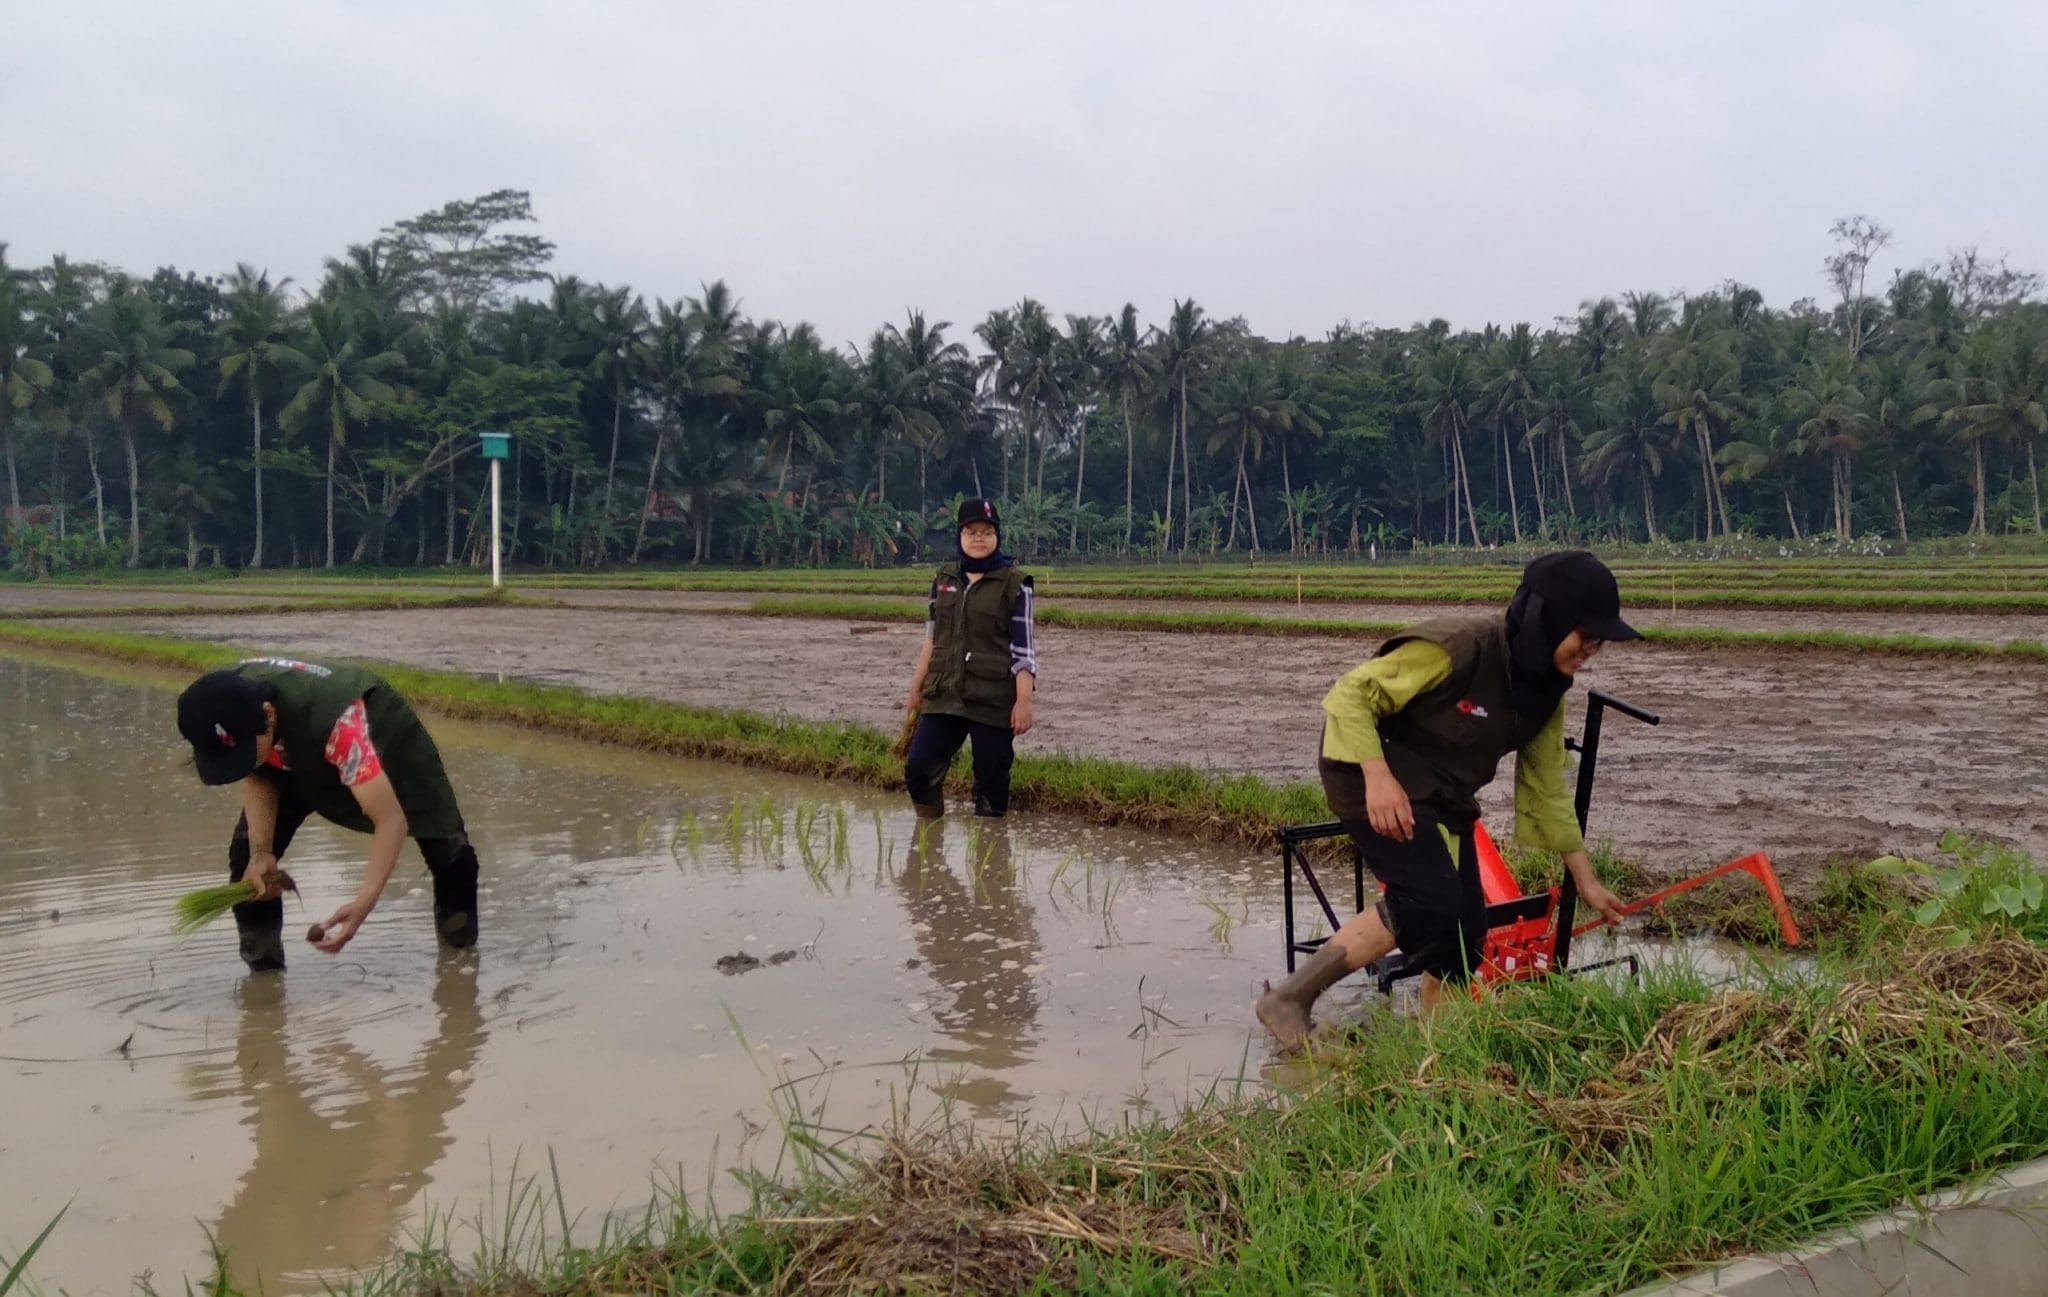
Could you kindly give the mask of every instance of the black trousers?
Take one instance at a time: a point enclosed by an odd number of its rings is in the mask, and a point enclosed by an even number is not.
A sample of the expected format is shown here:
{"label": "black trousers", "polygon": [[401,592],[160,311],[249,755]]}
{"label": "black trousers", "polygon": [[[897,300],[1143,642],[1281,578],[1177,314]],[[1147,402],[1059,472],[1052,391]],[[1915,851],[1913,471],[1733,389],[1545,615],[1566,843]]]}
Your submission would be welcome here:
{"label": "black trousers", "polygon": [[1480,966],[1485,932],[1485,903],[1474,837],[1469,826],[1459,830],[1428,805],[1413,803],[1414,835],[1407,843],[1391,839],[1373,830],[1368,819],[1361,766],[1323,759],[1318,762],[1327,801],[1385,893],[1378,912],[1411,963],[1447,982],[1464,982]]}
{"label": "black trousers", "polygon": [[[480,861],[465,831],[452,838],[415,838],[432,878],[437,924],[446,914],[470,915],[469,932],[475,932]],[[282,861],[296,832],[313,812],[310,804],[287,782],[278,780],[279,798],[272,844],[273,853]],[[233,909],[238,928],[244,936],[275,934],[282,930],[284,903],[280,897],[238,905]],[[239,818],[228,849],[230,881],[240,881],[251,860],[251,848],[245,816]]]}
{"label": "black trousers", "polygon": [[926,714],[921,714],[905,760],[905,783],[912,802],[927,807],[943,807],[943,787],[947,770],[963,743],[971,740],[976,811],[1000,816],[1007,813],[1011,769],[1014,757],[1013,734],[1009,727],[977,723],[958,716]]}

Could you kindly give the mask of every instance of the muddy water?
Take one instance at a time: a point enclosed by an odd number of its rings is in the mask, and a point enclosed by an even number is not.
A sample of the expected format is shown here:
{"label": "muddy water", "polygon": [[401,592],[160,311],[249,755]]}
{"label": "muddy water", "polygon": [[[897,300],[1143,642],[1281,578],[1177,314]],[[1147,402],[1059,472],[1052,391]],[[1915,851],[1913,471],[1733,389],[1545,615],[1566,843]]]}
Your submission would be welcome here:
{"label": "muddy water", "polygon": [[[483,940],[471,955],[436,953],[423,871],[411,851],[376,914],[341,958],[297,947],[286,975],[246,976],[235,954],[231,920],[184,938],[168,931],[175,897],[221,877],[234,794],[199,787],[179,755],[166,681],[93,676],[0,658],[0,1110],[0,1253],[10,1255],[69,1200],[74,1204],[34,1267],[47,1288],[118,1293],[145,1270],[166,1281],[206,1272],[202,1226],[218,1235],[245,1286],[298,1291],[387,1255],[430,1208],[468,1217],[553,1150],[572,1208],[640,1210],[658,1178],[700,1192],[733,1165],[776,1166],[780,1110],[846,1129],[886,1119],[892,1100],[968,1118],[1076,1121],[1175,1106],[1258,1065],[1245,1011],[1253,984],[1275,964],[1274,871],[1269,860],[1022,818],[998,828],[952,819],[923,841],[895,799],[717,766],[668,761],[447,722],[434,724],[485,863]],[[365,839],[312,823],[289,850],[306,908],[288,907],[288,939],[352,893]],[[719,972],[721,956],[797,954],[739,975]]]}

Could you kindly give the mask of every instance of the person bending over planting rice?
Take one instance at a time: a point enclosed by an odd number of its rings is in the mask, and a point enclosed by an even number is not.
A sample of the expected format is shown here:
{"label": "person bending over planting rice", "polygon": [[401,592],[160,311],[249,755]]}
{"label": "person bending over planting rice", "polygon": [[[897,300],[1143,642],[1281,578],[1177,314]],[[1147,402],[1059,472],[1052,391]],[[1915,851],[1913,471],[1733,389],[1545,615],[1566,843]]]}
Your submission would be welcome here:
{"label": "person bending over planting rice", "polygon": [[479,863],[436,747],[414,710],[390,684],[361,668],[262,657],[200,677],[178,699],[178,729],[192,746],[199,779],[209,787],[241,782],[243,809],[229,846],[229,879],[254,884],[257,898],[234,907],[242,957],[253,972],[284,969],[279,861],[302,823],[313,812],[342,827],[373,835],[359,894],[308,935],[317,949],[336,954],[355,936],[383,893],[407,837],[416,839],[433,880],[435,925],[441,941],[456,950],[474,945],[478,934],[477,896]]}
{"label": "person bending over planting rice", "polygon": [[999,818],[1007,813],[1014,738],[1031,730],[1037,669],[1032,580],[1000,547],[1000,521],[993,501],[969,498],[956,514],[960,558],[941,567],[932,582],[925,636],[919,651],[906,703],[906,726],[911,726],[905,761],[905,782],[912,803],[921,818],[939,818],[943,813],[946,770],[964,742],[972,740],[975,814]]}
{"label": "person bending over planting rice", "polygon": [[1564,747],[1565,696],[1578,672],[1608,643],[1640,638],[1621,618],[1618,588],[1612,572],[1589,552],[1548,554],[1529,564],[1506,612],[1428,620],[1387,640],[1372,659],[1340,678],[1325,698],[1319,766],[1326,799],[1383,889],[1383,900],[1349,920],[1291,976],[1256,1001],[1256,1016],[1287,1049],[1304,1044],[1317,996],[1343,977],[1399,949],[1421,970],[1424,1012],[1436,1009],[1444,982],[1464,983],[1478,967],[1485,932],[1484,905],[1472,831],[1479,815],[1475,794],[1493,779],[1501,757],[1516,751],[1516,834],[1521,843],[1560,852],[1584,902],[1610,919],[1619,919],[1620,901],[1594,877],[1575,815]]}

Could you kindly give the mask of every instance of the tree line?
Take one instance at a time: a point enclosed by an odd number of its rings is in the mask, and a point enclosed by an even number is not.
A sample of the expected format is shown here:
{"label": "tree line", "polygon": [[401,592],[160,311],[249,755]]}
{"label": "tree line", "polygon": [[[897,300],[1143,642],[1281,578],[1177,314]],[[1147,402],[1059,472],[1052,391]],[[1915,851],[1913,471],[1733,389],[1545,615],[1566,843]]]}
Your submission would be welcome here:
{"label": "tree line", "polygon": [[473,563],[486,543],[476,432],[514,434],[506,490],[510,562],[563,567],[658,561],[784,564],[908,561],[949,534],[948,509],[968,492],[1003,501],[1009,546],[1033,556],[1331,552],[1535,541],[1631,542],[1761,536],[1809,539],[2042,531],[2037,455],[2048,430],[2048,317],[2039,276],[1970,249],[1872,278],[1892,235],[1863,216],[1838,221],[1820,271],[1827,293],[1775,309],[1741,283],[1683,295],[1644,291],[1594,298],[1546,327],[1334,327],[1321,339],[1270,340],[1187,299],[1150,323],[1131,304],[1104,316],[1061,314],[1028,297],[964,328],[912,311],[853,347],[828,346],[811,324],[749,318],[722,281],[667,300],[554,272],[526,193],[506,189],[400,221],[325,263],[319,283],[302,287],[245,264],[220,277],[166,267],[145,278],[68,257],[17,269],[0,243],[0,444],[6,475],[5,561],[18,573],[204,563],[249,567]]}

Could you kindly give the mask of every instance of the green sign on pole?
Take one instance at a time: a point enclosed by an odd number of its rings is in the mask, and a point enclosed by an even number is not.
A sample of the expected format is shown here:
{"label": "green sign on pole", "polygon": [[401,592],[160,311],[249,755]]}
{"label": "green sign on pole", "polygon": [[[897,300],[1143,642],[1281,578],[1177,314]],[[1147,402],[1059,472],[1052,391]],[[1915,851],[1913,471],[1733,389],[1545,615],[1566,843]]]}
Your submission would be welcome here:
{"label": "green sign on pole", "polygon": [[509,458],[510,433],[485,431],[479,434],[483,459],[492,460],[504,460]]}

